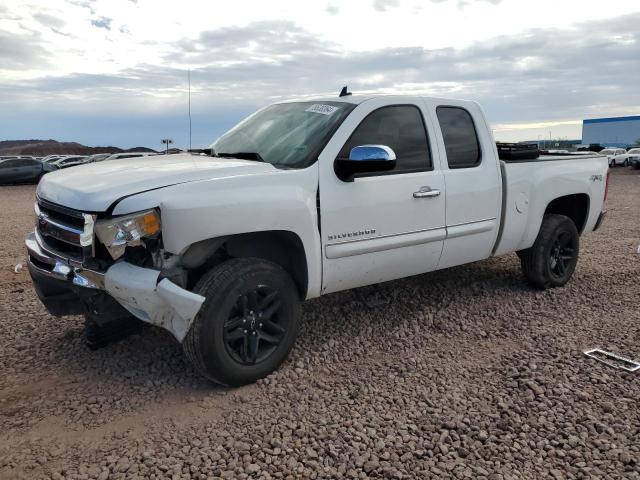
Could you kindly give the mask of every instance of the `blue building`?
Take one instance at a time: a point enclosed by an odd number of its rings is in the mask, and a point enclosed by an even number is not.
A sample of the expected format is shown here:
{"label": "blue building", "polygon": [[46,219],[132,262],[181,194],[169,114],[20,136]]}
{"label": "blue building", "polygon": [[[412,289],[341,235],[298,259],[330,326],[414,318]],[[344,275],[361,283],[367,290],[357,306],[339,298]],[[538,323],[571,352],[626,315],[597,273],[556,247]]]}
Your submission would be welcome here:
{"label": "blue building", "polygon": [[636,144],[640,137],[640,116],[628,116],[626,117],[620,117],[589,119],[583,120],[582,139],[582,144],[599,144],[603,146],[608,146],[623,147]]}

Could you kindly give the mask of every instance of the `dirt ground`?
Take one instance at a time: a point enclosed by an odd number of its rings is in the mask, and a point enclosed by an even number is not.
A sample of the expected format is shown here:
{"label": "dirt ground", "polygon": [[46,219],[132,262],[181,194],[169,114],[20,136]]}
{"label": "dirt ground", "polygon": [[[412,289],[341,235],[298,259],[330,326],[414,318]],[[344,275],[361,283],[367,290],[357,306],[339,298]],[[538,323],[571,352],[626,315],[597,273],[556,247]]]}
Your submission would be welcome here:
{"label": "dirt ground", "polygon": [[524,284],[516,254],[385,284],[372,289],[390,300],[388,305],[369,310],[356,292],[342,292],[306,303],[300,337],[288,361],[274,374],[255,385],[237,389],[216,388],[199,378],[184,358],[179,344],[168,333],[151,328],[98,351],[89,351],[83,344],[81,317],[50,317],[35,296],[26,269],[14,274],[14,265],[25,261],[23,239],[33,226],[34,186],[0,187],[0,478],[102,479],[115,478],[482,478],[493,479],[640,478],[640,373],[624,373],[584,357],[582,350],[598,346],[640,360],[640,174],[619,167],[613,171],[607,218],[601,230],[583,239],[577,273],[565,288],[539,292]]}

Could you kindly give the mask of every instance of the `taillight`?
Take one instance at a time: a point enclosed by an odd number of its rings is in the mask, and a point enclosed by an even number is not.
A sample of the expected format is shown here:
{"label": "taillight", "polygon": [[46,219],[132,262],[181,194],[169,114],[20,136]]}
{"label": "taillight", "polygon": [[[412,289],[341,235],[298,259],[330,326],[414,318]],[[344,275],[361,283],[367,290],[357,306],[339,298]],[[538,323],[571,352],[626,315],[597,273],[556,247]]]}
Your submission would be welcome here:
{"label": "taillight", "polygon": [[603,203],[606,202],[606,201],[608,194],[610,179],[610,171],[607,171],[606,177],[605,188],[604,198]]}

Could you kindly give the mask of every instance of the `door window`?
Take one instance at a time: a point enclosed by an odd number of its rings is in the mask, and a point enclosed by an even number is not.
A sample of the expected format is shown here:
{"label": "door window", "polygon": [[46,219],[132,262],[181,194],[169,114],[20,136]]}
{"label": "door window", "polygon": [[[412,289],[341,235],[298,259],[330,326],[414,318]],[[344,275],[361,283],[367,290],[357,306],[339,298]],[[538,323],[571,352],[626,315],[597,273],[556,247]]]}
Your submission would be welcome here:
{"label": "door window", "polygon": [[459,107],[437,107],[437,115],[445,145],[448,164],[450,169],[457,168],[465,168],[474,167],[480,164],[481,160],[481,152],[476,130],[471,116],[467,110]]}
{"label": "door window", "polygon": [[432,170],[432,164],[425,125],[420,111],[416,106],[408,105],[400,105],[380,108],[369,114],[357,127],[339,153],[338,158],[348,158],[352,148],[363,145],[384,145],[389,147],[396,153],[396,164],[393,170],[386,172],[378,172],[366,175],[379,175],[405,173]]}
{"label": "door window", "polygon": [[22,164],[22,160],[9,160],[4,162],[3,161],[0,165],[0,168],[8,168],[17,167],[21,165]]}

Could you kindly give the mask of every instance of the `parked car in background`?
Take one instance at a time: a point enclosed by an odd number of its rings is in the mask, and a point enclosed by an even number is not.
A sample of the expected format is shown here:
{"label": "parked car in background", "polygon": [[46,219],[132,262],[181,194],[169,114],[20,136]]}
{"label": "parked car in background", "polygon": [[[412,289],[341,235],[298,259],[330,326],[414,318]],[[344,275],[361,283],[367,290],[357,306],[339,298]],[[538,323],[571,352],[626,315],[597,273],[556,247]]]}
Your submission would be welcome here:
{"label": "parked car in background", "polygon": [[122,153],[118,153],[111,155],[105,159],[105,161],[112,160],[131,158],[149,156],[153,156],[158,155],[154,152],[124,152]]}
{"label": "parked car in background", "polygon": [[640,169],[640,148],[633,148],[627,152],[629,165],[630,165],[635,169]]}
{"label": "parked car in background", "polygon": [[100,162],[106,159],[112,155],[111,153],[101,153],[99,154],[95,154],[88,157],[88,161],[86,163]]}
{"label": "parked car in background", "polygon": [[600,154],[607,156],[609,163],[609,167],[614,167],[620,165],[626,166],[629,164],[628,155],[626,150],[622,148],[609,148],[601,151]]}
{"label": "parked car in background", "polygon": [[4,156],[0,156],[0,160],[9,159],[30,159],[28,160],[34,159],[38,160],[39,158],[37,157],[21,155],[6,155]]}
{"label": "parked car in background", "polygon": [[47,163],[51,163],[56,161],[66,156],[67,155],[48,155],[50,156],[43,157],[41,160],[42,162]]}
{"label": "parked car in background", "polygon": [[85,156],[66,156],[51,162],[55,167],[60,169],[62,168],[66,168],[86,163],[89,157]]}
{"label": "parked car in background", "polygon": [[0,184],[25,183],[38,183],[39,179],[46,173],[57,169],[55,166],[45,163],[35,159],[17,158],[8,159],[0,160]]}

